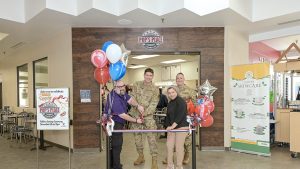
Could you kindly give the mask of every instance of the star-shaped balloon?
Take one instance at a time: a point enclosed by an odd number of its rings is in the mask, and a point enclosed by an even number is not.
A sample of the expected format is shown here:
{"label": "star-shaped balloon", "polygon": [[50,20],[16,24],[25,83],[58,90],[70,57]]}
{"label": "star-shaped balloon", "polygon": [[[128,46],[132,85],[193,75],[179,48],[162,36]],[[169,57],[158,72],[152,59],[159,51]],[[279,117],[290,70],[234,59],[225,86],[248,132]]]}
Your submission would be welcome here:
{"label": "star-shaped balloon", "polygon": [[121,59],[124,65],[127,66],[128,59],[130,54],[131,54],[131,51],[126,49],[125,45],[122,43],[120,47],[122,51],[122,58]]}
{"label": "star-shaped balloon", "polygon": [[207,79],[200,87],[199,85],[199,92],[202,96],[203,95],[209,96],[209,99],[217,89],[216,87],[212,86],[211,85]]}

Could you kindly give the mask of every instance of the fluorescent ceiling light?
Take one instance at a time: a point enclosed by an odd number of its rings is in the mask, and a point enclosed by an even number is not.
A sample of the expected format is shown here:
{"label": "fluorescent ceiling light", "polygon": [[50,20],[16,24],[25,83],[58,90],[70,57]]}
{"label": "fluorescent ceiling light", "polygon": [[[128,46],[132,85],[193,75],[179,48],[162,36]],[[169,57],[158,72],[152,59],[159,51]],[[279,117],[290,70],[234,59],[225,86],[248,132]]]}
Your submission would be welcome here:
{"label": "fluorescent ceiling light", "polygon": [[136,65],[132,66],[127,67],[133,69],[134,69],[148,67],[145,65]]}
{"label": "fluorescent ceiling light", "polygon": [[161,55],[137,55],[139,56],[135,56],[131,58],[138,59],[145,59],[159,56]]}
{"label": "fluorescent ceiling light", "polygon": [[180,59],[176,59],[174,60],[164,61],[160,63],[166,64],[177,63],[181,62],[185,62],[187,60]]}
{"label": "fluorescent ceiling light", "polygon": [[282,61],[279,61],[279,63],[286,63],[288,61],[284,60],[280,60]]}
{"label": "fluorescent ceiling light", "polygon": [[286,58],[291,59],[298,59],[300,56],[298,55],[296,56],[289,56]]}
{"label": "fluorescent ceiling light", "polygon": [[0,41],[6,37],[7,35],[8,37],[8,34],[2,33],[0,31]]}

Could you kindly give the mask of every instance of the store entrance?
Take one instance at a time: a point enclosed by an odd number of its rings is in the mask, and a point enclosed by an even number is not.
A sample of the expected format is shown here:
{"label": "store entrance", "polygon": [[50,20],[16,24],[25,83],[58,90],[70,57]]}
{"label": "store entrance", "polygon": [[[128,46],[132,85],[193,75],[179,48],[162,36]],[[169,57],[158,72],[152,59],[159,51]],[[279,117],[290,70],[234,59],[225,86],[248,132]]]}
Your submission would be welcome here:
{"label": "store entrance", "polygon": [[[137,81],[143,81],[143,74],[146,67],[151,67],[154,71],[154,75],[153,82],[156,86],[162,90],[162,94],[166,94],[166,88],[172,85],[176,85],[176,75],[179,73],[183,73],[185,79],[184,84],[197,92],[199,86],[200,78],[200,52],[160,52],[158,53],[132,52],[128,60],[126,77],[125,75],[124,80],[129,86]],[[157,123],[159,129],[163,128],[164,117],[160,115],[154,116]],[[197,128],[196,144],[200,150],[200,132]],[[156,113],[164,113],[159,106]],[[162,134],[158,137],[163,139],[164,134]],[[197,96],[193,96],[195,100]]]}

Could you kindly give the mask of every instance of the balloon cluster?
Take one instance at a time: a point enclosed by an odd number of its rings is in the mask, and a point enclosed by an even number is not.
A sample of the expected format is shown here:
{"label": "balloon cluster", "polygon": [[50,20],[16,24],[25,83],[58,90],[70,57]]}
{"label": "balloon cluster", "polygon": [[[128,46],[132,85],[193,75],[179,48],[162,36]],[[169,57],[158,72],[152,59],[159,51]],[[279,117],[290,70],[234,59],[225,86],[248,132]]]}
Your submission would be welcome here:
{"label": "balloon cluster", "polygon": [[197,100],[196,107],[194,104],[190,99],[187,103],[187,107],[189,115],[189,117],[188,117],[192,123],[193,126],[197,126],[200,125],[200,127],[209,127],[213,124],[214,120],[211,114],[214,110],[215,106],[213,101],[211,99],[212,94],[218,89],[210,85],[210,84],[207,79],[199,88],[199,94],[200,94]]}
{"label": "balloon cluster", "polygon": [[94,50],[91,55],[91,60],[92,64],[97,68],[94,71],[94,77],[99,84],[105,84],[111,79],[114,81],[121,80],[119,79],[123,78],[126,72],[126,69],[128,58],[131,52],[126,49],[123,43],[121,47],[111,41],[108,41],[103,44],[102,49],[102,50],[98,49]]}

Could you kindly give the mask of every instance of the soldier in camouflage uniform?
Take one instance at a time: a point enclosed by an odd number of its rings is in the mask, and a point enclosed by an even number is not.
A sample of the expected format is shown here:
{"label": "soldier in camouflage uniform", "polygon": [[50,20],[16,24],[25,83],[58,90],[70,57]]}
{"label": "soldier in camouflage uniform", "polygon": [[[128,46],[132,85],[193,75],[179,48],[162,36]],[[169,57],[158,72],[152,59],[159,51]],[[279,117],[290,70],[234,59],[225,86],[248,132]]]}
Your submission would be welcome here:
{"label": "soldier in camouflage uniform", "polygon": [[[183,99],[187,101],[188,101],[190,98],[195,105],[196,102],[196,95],[197,95],[196,91],[192,89],[184,84],[185,78],[183,73],[178,73],[176,76],[176,83],[179,90],[179,94]],[[186,138],[184,145],[185,154],[184,155],[183,163],[184,165],[189,163],[189,154],[191,150],[192,141],[191,136],[192,135],[188,135]],[[167,160],[165,159],[163,162],[163,164],[167,164]]]}
{"label": "soldier in camouflage uniform", "polygon": [[[140,130],[147,129],[157,129],[155,121],[153,118],[154,113],[159,100],[159,91],[157,87],[156,88],[152,82],[154,73],[151,68],[147,68],[144,73],[144,81],[141,81],[134,83],[131,94],[135,99],[138,103],[140,105],[144,107],[144,114],[143,112],[144,120],[144,124],[132,124],[130,129],[136,129]],[[152,169],[158,169],[157,164],[157,158],[158,150],[156,140],[154,133],[146,133],[151,155],[152,155]],[[134,165],[139,165],[145,162],[144,158],[143,149],[143,133],[134,133],[135,142],[137,151],[139,155],[136,161],[134,161]],[[140,115],[139,111],[135,108],[132,108],[129,113],[131,115],[137,119]]]}

